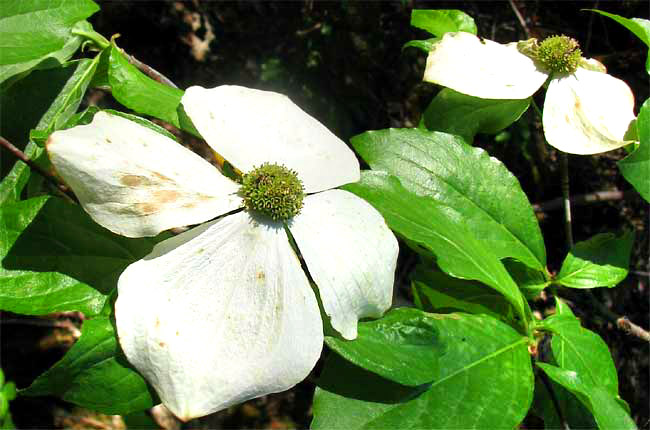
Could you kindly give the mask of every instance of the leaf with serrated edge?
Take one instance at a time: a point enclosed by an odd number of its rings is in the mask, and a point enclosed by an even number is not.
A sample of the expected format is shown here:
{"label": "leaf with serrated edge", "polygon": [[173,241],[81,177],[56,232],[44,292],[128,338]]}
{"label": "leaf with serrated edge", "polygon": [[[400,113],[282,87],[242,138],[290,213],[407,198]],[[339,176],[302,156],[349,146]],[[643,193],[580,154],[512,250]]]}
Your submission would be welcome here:
{"label": "leaf with serrated edge", "polygon": [[[439,377],[431,383],[416,387],[406,387],[387,380],[350,364],[335,356],[326,363],[315,394],[313,429],[383,429],[513,428],[518,425],[527,413],[533,394],[533,377],[526,339],[509,326],[485,315],[477,316],[462,314],[439,315],[422,313],[422,318],[429,319],[433,327],[438,328]],[[406,314],[419,311],[397,309],[391,313]]]}

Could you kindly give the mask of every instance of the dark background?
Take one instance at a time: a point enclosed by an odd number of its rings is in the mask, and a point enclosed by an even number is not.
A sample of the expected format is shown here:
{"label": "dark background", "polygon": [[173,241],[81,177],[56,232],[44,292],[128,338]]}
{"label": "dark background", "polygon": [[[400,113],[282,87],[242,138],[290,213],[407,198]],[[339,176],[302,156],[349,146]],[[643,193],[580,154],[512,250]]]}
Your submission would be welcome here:
{"label": "dark background", "polygon": [[[101,10],[91,20],[96,30],[108,38],[119,32],[118,45],[130,54],[164,74],[182,89],[192,85],[212,86],[235,84],[285,93],[344,140],[363,131],[391,127],[413,127],[438,88],[421,80],[427,54],[413,48],[401,49],[408,40],[429,38],[429,34],[409,26],[411,9],[461,9],[475,18],[480,36],[505,43],[527,38],[512,7],[518,8],[532,34],[540,38],[554,34],[566,34],[580,41],[584,56],[597,58],[607,66],[609,73],[628,82],[638,100],[635,112],[648,96],[649,84],[644,65],[648,49],[626,29],[607,18],[580,9],[597,8],[627,17],[649,18],[648,1],[519,1],[511,2],[475,1],[298,1],[276,2],[251,1],[133,2],[100,1]],[[630,276],[615,289],[596,289],[595,296],[617,315],[625,315],[646,329],[649,325],[648,264],[648,207],[632,190],[625,198],[573,208],[575,241],[585,240],[598,233],[636,230]],[[520,121],[498,136],[478,136],[475,143],[497,157],[518,177],[531,203],[542,203],[561,196],[558,153],[544,142],[539,120],[531,109]],[[599,333],[609,345],[619,372],[621,396],[629,403],[639,428],[649,429],[648,344],[617,329],[579,292],[567,296],[585,326]],[[273,428],[307,427],[310,421],[310,407],[318,366],[312,377],[289,392],[268,396],[190,424],[188,428],[242,427]],[[59,358],[70,344],[69,336],[55,328],[13,324],[2,328],[2,368],[22,388]],[[54,398],[18,399],[12,403],[13,418],[19,428],[101,428],[82,417],[97,420],[110,428],[119,428],[113,421],[78,410]],[[631,189],[614,164],[626,155],[623,149],[595,156],[570,156],[571,195]],[[557,208],[538,213],[547,248],[550,271],[557,271],[566,253],[561,209]],[[408,270],[414,258],[402,251],[396,287],[408,298]],[[96,90],[86,102],[110,107],[114,103],[106,93]],[[542,313],[549,312],[552,302],[540,298],[533,306]],[[543,90],[535,96],[538,105],[543,106]],[[533,428],[541,423],[529,419],[524,427]]]}

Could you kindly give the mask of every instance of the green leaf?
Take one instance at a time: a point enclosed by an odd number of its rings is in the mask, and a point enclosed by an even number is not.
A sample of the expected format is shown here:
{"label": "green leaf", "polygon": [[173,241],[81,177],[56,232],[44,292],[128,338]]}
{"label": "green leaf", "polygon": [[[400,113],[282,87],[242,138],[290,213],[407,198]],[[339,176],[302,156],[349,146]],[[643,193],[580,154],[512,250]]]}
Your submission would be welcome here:
{"label": "green leaf", "polygon": [[[561,410],[562,415],[570,429],[596,429],[597,425],[592,414],[589,410],[574,394],[552,380],[547,379],[551,387],[554,396]],[[531,408],[531,412],[544,420],[544,428],[549,429],[562,429],[563,425],[558,412],[546,384],[542,383],[541,378],[537,378],[534,395],[533,405]]]}
{"label": "green leaf", "polygon": [[48,68],[57,67],[71,57],[81,44],[82,38],[71,33],[74,28],[86,29],[91,28],[85,19],[100,9],[92,0],[2,0],[0,4],[0,28],[2,28],[2,43],[0,47],[0,84],[11,77],[27,71],[33,68]]}
{"label": "green leaf", "polygon": [[427,129],[434,131],[440,131],[463,136],[470,142],[477,133],[495,134],[517,121],[528,108],[531,100],[530,98],[514,100],[498,100],[477,98],[460,93],[448,88],[443,88],[431,102],[423,114],[424,123]]}
{"label": "green leaf", "polygon": [[511,259],[504,259],[502,262],[512,278],[519,287],[523,295],[528,299],[532,300],[539,296],[543,289],[547,287],[550,283],[543,272],[529,267],[518,261]]}
{"label": "green leaf", "polygon": [[570,370],[563,369],[549,364],[537,362],[537,366],[543,370],[552,380],[568,389],[591,411],[600,429],[636,429],[636,426],[618,397],[608,392],[605,388],[591,385],[583,379],[582,375]]}
{"label": "green leaf", "polygon": [[418,265],[412,275],[412,290],[417,303],[422,310],[429,312],[445,313],[457,311],[461,311],[476,314],[486,314],[498,319],[511,319],[513,315],[512,308],[504,296],[478,282],[454,278],[448,276],[441,272],[427,268],[423,265]]}
{"label": "green leaf", "polygon": [[0,207],[0,309],[23,314],[38,315],[64,311],[80,311],[87,315],[96,315],[101,311],[120,274],[127,266],[150,252],[155,241],[150,239],[128,239],[114,234],[96,224],[79,206],[66,203],[56,198],[40,197]]}
{"label": "green leaf", "polygon": [[[650,21],[646,19],[634,18],[629,19],[618,15],[609,13],[595,9],[586,9],[610,18],[614,20],[629,30],[650,48]],[[649,49],[646,65],[647,72],[650,73],[650,51]]]}
{"label": "green leaf", "polygon": [[[38,141],[41,145],[51,132],[62,127],[73,116],[82,100],[97,65],[98,57],[93,60],[86,59],[67,63],[63,68],[36,71],[0,93],[0,125],[0,134],[19,147],[25,147],[24,151],[31,160],[38,160],[43,151],[32,142],[28,144],[30,133],[41,137]],[[30,172],[28,166],[19,161],[14,163],[10,171],[0,185],[0,205],[17,201],[24,186],[29,178]],[[10,168],[3,165],[3,172]],[[43,158],[49,163],[48,158]]]}
{"label": "green leaf", "polygon": [[516,258],[532,268],[544,270],[546,263],[545,247],[539,226],[533,210],[516,177],[510,173],[504,165],[481,149],[472,147],[456,136],[439,132],[431,132],[415,129],[387,129],[367,132],[351,138],[352,145],[373,170],[382,170],[398,177],[403,186],[415,194],[432,197],[442,204],[454,208],[461,223],[493,253],[500,259],[508,257]]}
{"label": "green leaf", "polygon": [[155,395],[140,375],[130,367],[119,346],[113,321],[106,317],[98,317],[84,322],[81,337],[61,360],[34,381],[28,388],[21,390],[20,394],[29,396],[56,395],[65,400],[93,410],[108,414],[124,414],[142,410],[153,406],[156,402]]}
{"label": "green leaf", "polygon": [[389,313],[380,319],[369,322],[360,322],[358,329],[358,336],[353,342],[329,336],[325,338],[326,344],[344,358],[358,366],[401,384],[415,386],[431,382],[439,376],[438,359],[440,345],[438,339],[440,335],[434,321],[418,310],[403,308]]}
{"label": "green leaf", "polygon": [[622,174],[628,182],[630,182],[637,191],[646,201],[650,202],[650,98],[644,102],[641,108],[637,120],[637,125],[640,143],[638,148],[632,153],[622,160],[617,163]]}
{"label": "green leaf", "polygon": [[567,255],[557,276],[553,283],[573,288],[613,287],[623,280],[627,275],[631,250],[635,235],[631,231],[625,233],[618,238],[613,234],[609,233],[599,234],[586,241],[576,243]]}
{"label": "green leaf", "polygon": [[523,297],[503,266],[493,253],[465,229],[463,220],[454,209],[428,197],[419,196],[404,188],[398,179],[383,172],[364,171],[359,182],[342,187],[365,199],[381,213],[391,229],[408,240],[430,250],[436,255],[438,267],[450,275],[458,278],[478,280],[488,285],[505,296],[514,307],[519,316],[524,317]]}
{"label": "green leaf", "polygon": [[[533,377],[526,339],[510,327],[488,316],[476,316],[464,314],[435,315],[422,313],[421,318],[437,331],[436,351],[439,355],[439,376],[431,383],[416,387],[406,387],[359,368],[336,356],[331,356],[324,369],[315,394],[313,429],[384,429],[515,428],[525,416],[532,400],[533,390]],[[411,310],[398,309],[390,313],[415,312]]]}
{"label": "green leaf", "polygon": [[596,333],[581,327],[580,320],[568,314],[554,315],[542,321],[538,326],[553,333],[551,344],[555,364],[564,369],[574,371],[580,375],[583,381],[594,387],[601,387],[614,396],[618,395],[618,381],[616,369],[607,345]]}
{"label": "green leaf", "polygon": [[412,10],[410,25],[427,31],[435,36],[440,37],[447,32],[452,32],[465,31],[473,34],[477,34],[477,27],[472,17],[459,10]]}
{"label": "green leaf", "polygon": [[108,80],[110,84],[113,96],[123,105],[141,114],[145,114],[158,118],[181,129],[181,122],[178,111],[183,91],[179,89],[164,85],[146,76],[130,63],[117,46],[113,43],[110,49],[110,56],[108,70]]}
{"label": "green leaf", "polygon": [[411,47],[417,48],[427,53],[431,50],[435,42],[439,40],[438,38],[430,38],[432,39],[420,40],[413,40],[408,42],[403,45],[402,49],[406,48]]}

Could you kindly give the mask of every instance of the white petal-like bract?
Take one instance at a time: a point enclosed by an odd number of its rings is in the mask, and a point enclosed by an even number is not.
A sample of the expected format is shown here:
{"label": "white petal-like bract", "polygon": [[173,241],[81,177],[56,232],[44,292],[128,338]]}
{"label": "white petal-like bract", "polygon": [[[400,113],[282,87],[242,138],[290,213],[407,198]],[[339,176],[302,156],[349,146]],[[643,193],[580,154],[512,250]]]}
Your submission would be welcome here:
{"label": "white petal-like bract", "polygon": [[593,154],[614,150],[631,142],[623,140],[631,121],[635,118],[633,111],[634,97],[626,83],[605,73],[588,70],[579,67],[574,74],[553,78],[546,93],[543,114],[543,126],[546,139],[549,144],[562,151],[575,154]]}
{"label": "white petal-like bract", "polygon": [[391,306],[395,270],[398,251],[397,241],[380,214],[369,203],[344,190],[330,190],[306,197],[302,211],[289,222],[289,227],[311,275],[318,286],[324,309],[331,319],[331,325],[347,339],[356,339],[358,319],[365,317],[379,317]]}
{"label": "white petal-like bract", "polygon": [[83,207],[97,223],[118,234],[130,237],[153,236],[166,229],[200,223],[242,206],[241,199],[237,194],[238,185],[224,176],[213,166],[199,156],[166,136],[119,116],[98,112],[90,124],[56,132],[51,135],[46,144],[49,156],[58,173],[72,189]]}
{"label": "white petal-like bract", "polygon": [[120,343],[128,359],[154,387],[165,405],[182,420],[205,415],[258,396],[288,389],[306,377],[320,356],[323,339],[322,324],[316,299],[298,259],[290,246],[282,224],[257,221],[244,211],[201,226],[160,243],[149,256],[129,266],[119,279],[115,314]]}
{"label": "white petal-like bract", "polygon": [[518,51],[516,42],[505,45],[485,39],[480,39],[471,33],[463,32],[451,32],[445,34],[441,40],[435,43],[428,56],[423,80],[453,89],[458,92],[475,97],[487,99],[522,99],[530,97],[541,87],[548,77],[547,73],[537,68],[533,60]]}
{"label": "white petal-like bract", "polygon": [[318,121],[303,111],[284,95],[237,86],[222,86],[210,89],[195,86],[187,89],[182,99],[183,107],[197,129],[212,148],[242,172],[246,173],[266,162],[280,164],[296,171],[307,192],[315,192],[358,181],[360,176],[359,164],[353,152],[337,137]]}

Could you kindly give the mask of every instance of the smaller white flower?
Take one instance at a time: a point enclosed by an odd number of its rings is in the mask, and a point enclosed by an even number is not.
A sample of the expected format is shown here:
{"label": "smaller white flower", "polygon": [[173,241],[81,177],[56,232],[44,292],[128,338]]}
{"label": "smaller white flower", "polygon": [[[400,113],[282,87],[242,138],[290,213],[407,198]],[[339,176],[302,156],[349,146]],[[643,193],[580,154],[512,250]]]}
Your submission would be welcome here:
{"label": "smaller white flower", "polygon": [[568,153],[581,154],[594,154],[619,148],[629,143],[623,138],[634,117],[634,97],[626,83],[605,73],[602,65],[596,61],[581,58],[577,42],[564,36],[549,38],[538,45],[535,40],[504,45],[464,32],[445,33],[441,40],[435,43],[428,56],[423,80],[438,84],[470,96],[488,99],[523,99],[531,96],[550,78],[544,104],[543,123],[546,140],[554,147]]}
{"label": "smaller white flower", "polygon": [[390,306],[398,244],[379,213],[365,201],[348,192],[331,188],[359,180],[359,164],[351,150],[325,127],[282,95],[235,86],[223,86],[212,89],[190,87],[182,98],[183,107],[207,143],[240,171],[246,172],[241,185],[224,176],[208,162],[167,137],[121,117],[102,112],[96,114],[91,124],[53,133],[47,143],[48,153],[57,171],[73,189],[84,209],[100,224],[118,234],[132,237],[151,236],[172,227],[205,223],[156,245],[150,254],[129,266],[119,278],[115,312],[119,341],[127,357],[156,390],[164,404],[183,421],[208,414],[261,395],[286,390],[306,377],[319,358],[323,342],[323,329],[317,299],[289,241],[288,232],[293,236],[335,329],[346,339],[356,338],[358,318],[381,316]]}

